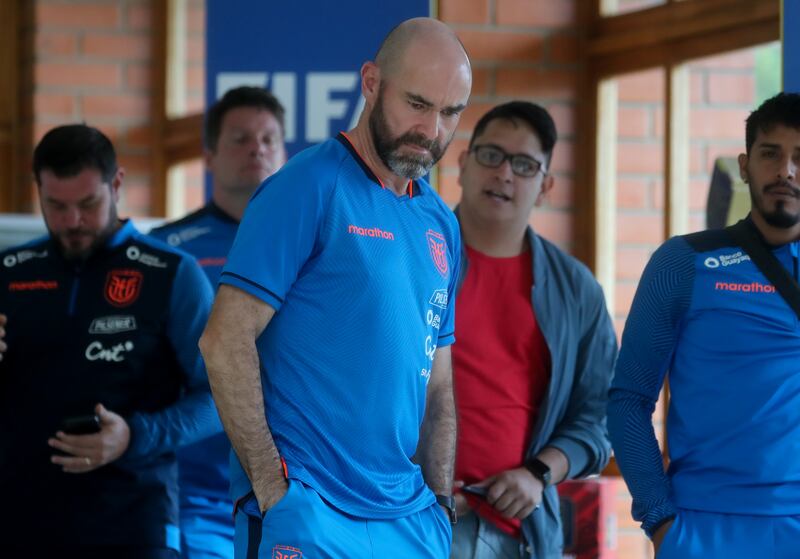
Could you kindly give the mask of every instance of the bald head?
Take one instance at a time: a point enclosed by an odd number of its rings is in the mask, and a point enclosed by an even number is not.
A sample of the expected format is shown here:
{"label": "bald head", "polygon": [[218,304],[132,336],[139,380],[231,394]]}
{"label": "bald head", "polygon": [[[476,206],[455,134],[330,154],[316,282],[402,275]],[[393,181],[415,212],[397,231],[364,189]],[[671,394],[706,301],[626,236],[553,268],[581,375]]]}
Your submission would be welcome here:
{"label": "bald head", "polygon": [[427,53],[428,58],[433,53],[450,63],[456,65],[463,65],[470,69],[470,63],[463,45],[453,31],[445,24],[435,19],[421,17],[406,20],[393,29],[384,40],[375,57],[375,63],[380,69],[383,78],[391,78],[401,71],[405,63],[410,61],[417,63],[425,59],[418,59],[413,53]]}

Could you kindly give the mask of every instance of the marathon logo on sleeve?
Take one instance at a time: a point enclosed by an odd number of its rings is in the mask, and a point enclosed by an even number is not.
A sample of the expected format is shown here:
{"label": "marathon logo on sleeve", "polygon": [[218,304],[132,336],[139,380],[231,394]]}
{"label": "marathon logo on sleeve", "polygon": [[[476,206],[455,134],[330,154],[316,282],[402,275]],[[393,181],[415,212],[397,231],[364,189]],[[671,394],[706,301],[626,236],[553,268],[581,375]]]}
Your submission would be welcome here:
{"label": "marathon logo on sleeve", "polygon": [[34,280],[30,281],[14,281],[9,283],[9,291],[45,291],[58,289],[58,282],[54,280]]}
{"label": "marathon logo on sleeve", "polygon": [[134,316],[126,315],[116,315],[97,318],[93,320],[89,328],[89,333],[94,334],[113,334],[132,331],[137,329],[136,321]]}

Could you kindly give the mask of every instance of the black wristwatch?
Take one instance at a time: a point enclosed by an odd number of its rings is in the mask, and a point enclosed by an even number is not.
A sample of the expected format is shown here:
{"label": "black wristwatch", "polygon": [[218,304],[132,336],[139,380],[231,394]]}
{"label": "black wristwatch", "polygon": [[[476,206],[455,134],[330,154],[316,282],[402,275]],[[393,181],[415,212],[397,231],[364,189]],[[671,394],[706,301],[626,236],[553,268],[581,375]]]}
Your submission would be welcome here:
{"label": "black wristwatch", "polygon": [[447,509],[450,522],[453,526],[457,523],[457,519],[455,497],[452,495],[446,495],[436,494],[437,503]]}
{"label": "black wristwatch", "polygon": [[541,481],[545,488],[551,484],[552,476],[549,466],[537,458],[533,458],[525,463],[525,467],[530,471],[532,475]]}

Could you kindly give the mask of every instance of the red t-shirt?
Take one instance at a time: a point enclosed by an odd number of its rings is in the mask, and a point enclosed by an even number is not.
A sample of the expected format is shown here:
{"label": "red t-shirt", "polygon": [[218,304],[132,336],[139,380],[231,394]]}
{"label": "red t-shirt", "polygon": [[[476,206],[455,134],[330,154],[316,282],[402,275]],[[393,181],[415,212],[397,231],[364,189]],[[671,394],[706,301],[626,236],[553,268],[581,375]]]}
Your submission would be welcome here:
{"label": "red t-shirt", "polygon": [[[531,251],[509,258],[491,257],[467,247],[468,263],[467,274],[456,301],[456,342],[452,348],[455,391],[459,420],[455,478],[470,484],[523,464],[530,440],[531,431],[550,380],[550,354],[533,312],[531,300],[533,281]],[[503,517],[480,497],[466,495],[473,509],[507,533],[519,538],[521,521]]]}

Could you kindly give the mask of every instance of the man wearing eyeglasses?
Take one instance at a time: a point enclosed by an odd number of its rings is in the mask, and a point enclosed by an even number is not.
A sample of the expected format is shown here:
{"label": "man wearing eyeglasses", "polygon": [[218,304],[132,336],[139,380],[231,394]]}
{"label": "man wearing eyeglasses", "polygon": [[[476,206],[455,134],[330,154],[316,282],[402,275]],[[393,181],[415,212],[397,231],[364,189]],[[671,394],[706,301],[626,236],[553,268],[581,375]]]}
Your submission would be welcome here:
{"label": "man wearing eyeglasses", "polygon": [[586,267],[534,232],[529,222],[533,206],[540,206],[556,183],[548,168],[556,138],[555,123],[544,108],[528,102],[515,101],[493,108],[478,122],[468,148],[459,158],[462,198],[457,210],[463,238],[462,273],[456,305],[457,342],[452,349],[459,422],[455,475],[458,517],[451,558],[493,557],[561,558],[563,544],[556,484],[563,480],[598,473],[607,463],[610,453],[605,424],[606,397],[617,351],[616,339],[600,287]]}

